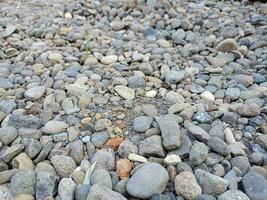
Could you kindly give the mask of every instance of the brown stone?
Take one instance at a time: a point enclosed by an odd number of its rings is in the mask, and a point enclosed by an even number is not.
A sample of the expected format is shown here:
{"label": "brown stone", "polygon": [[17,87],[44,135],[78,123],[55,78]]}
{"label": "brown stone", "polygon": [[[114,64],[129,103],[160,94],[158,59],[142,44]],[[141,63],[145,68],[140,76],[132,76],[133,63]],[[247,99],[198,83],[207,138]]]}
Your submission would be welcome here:
{"label": "brown stone", "polygon": [[218,44],[216,48],[217,48],[218,51],[225,52],[229,52],[233,50],[237,50],[238,49],[238,45],[234,39],[229,38],[227,39],[226,39],[222,41]]}
{"label": "brown stone", "polygon": [[110,146],[113,150],[117,150],[117,149],[122,142],[123,140],[123,138],[119,137],[115,137],[117,138],[111,138],[106,142],[105,146]]}
{"label": "brown stone", "polygon": [[263,134],[267,134],[267,123],[266,123],[262,125],[261,129]]}
{"label": "brown stone", "polygon": [[116,172],[119,178],[124,179],[124,178],[128,178],[132,169],[132,167],[131,162],[127,159],[119,159],[116,164]]}
{"label": "brown stone", "polygon": [[32,195],[24,194],[17,194],[14,198],[13,200],[34,200],[34,197]]}
{"label": "brown stone", "polygon": [[259,115],[261,111],[260,112],[260,107],[256,104],[245,104],[241,105],[240,107],[238,107],[236,111],[243,117],[253,117]]}
{"label": "brown stone", "polygon": [[17,168],[21,170],[34,170],[35,168],[35,167],[32,161],[29,156],[25,153],[20,153],[19,155],[15,157],[12,161],[12,164],[13,168]]}

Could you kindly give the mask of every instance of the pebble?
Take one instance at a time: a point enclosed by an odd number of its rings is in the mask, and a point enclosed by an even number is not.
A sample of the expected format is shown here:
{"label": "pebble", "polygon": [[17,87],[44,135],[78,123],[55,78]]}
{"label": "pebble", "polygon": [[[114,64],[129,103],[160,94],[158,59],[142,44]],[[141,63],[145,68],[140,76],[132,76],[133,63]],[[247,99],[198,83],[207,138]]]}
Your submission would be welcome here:
{"label": "pebble", "polygon": [[119,178],[122,179],[128,178],[130,175],[131,170],[132,172],[132,166],[131,162],[127,159],[119,159],[116,163],[116,172]]}
{"label": "pebble", "polygon": [[56,172],[60,177],[65,178],[69,177],[71,174],[75,169],[77,167],[75,162],[71,157],[63,155],[55,155],[51,158],[51,162],[54,167],[56,171]]}
{"label": "pebble", "polygon": [[228,38],[224,40],[219,43],[216,48],[217,48],[218,51],[225,52],[229,52],[233,50],[237,50],[238,49],[238,45],[235,40],[231,38]]}
{"label": "pebble", "polygon": [[114,87],[114,89],[120,96],[124,98],[124,99],[129,101],[134,99],[135,97],[135,91],[132,89],[123,85],[118,85]]}
{"label": "pebble", "polygon": [[30,100],[33,100],[34,101],[39,99],[44,95],[46,91],[46,87],[44,86],[35,86],[25,91],[24,95],[25,97],[26,98]]}
{"label": "pebble", "polygon": [[147,131],[150,127],[152,123],[153,119],[152,117],[143,116],[139,116],[135,118],[133,122],[133,127],[136,132],[143,132]]}
{"label": "pebble", "polygon": [[238,190],[229,190],[225,192],[218,197],[218,200],[249,200],[249,197],[245,194],[242,192]]}
{"label": "pebble", "polygon": [[94,200],[100,197],[101,197],[101,199],[118,200],[126,200],[126,198],[122,196],[122,195],[117,192],[113,191],[104,185],[98,184],[96,184],[92,186],[88,195],[87,200]]}
{"label": "pebble", "polygon": [[149,162],[144,164],[139,168],[135,171],[133,175],[129,180],[126,187],[128,193],[133,196],[139,198],[148,198],[152,197],[153,194],[158,193],[162,193],[165,189],[169,180],[169,176],[167,170],[163,167],[157,163],[151,162]]}
{"label": "pebble", "polygon": [[28,170],[22,170],[13,175],[13,176],[10,181],[11,191],[13,195],[14,196],[18,194],[24,194],[35,195],[35,190],[36,174],[34,171]]}
{"label": "pebble", "polygon": [[189,158],[191,163],[196,166],[199,165],[205,161],[208,157],[209,149],[205,144],[200,142],[196,142],[196,143],[192,145],[190,152]]}
{"label": "pebble", "polygon": [[107,171],[103,169],[98,169],[94,171],[91,178],[91,185],[98,184],[104,185],[109,188],[112,189],[112,183],[111,178],[108,172],[109,171]]}
{"label": "pebble", "polygon": [[6,126],[7,127],[0,128],[0,140],[4,145],[8,145],[16,139],[18,135],[18,133],[16,129],[14,127]]}
{"label": "pebble", "polygon": [[99,169],[104,169],[108,171],[114,170],[115,168],[115,157],[113,149],[109,148],[105,148],[97,151],[96,152],[91,159],[91,161],[90,161],[92,164],[96,162],[96,168]]}
{"label": "pebble", "polygon": [[61,200],[73,200],[74,198],[74,193],[76,188],[76,184],[71,179],[67,178],[62,178],[60,182],[59,181],[58,190],[58,194]]}
{"label": "pebble", "polygon": [[44,127],[44,132],[48,134],[55,134],[60,133],[66,130],[69,126],[68,124],[62,121],[52,120],[47,122],[46,123]]}

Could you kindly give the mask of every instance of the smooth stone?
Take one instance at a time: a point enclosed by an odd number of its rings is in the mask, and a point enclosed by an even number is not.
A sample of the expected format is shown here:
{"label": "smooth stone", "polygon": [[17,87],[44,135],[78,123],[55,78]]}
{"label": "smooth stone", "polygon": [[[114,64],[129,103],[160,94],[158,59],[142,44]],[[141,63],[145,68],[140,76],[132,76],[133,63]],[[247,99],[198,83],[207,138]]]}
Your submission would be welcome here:
{"label": "smooth stone", "polygon": [[90,189],[90,191],[88,195],[87,200],[94,200],[98,199],[105,200],[127,200],[126,198],[117,192],[116,192],[109,188],[104,185],[98,184],[94,184]]}
{"label": "smooth stone", "polygon": [[230,153],[230,149],[228,145],[221,139],[217,137],[210,137],[208,140],[207,145],[214,151],[221,154],[226,156],[227,155]]}
{"label": "smooth stone", "polygon": [[259,106],[256,104],[247,104],[249,105],[243,104],[242,106],[238,107],[236,111],[243,117],[253,117],[259,115],[261,111]]}
{"label": "smooth stone", "polygon": [[109,56],[105,56],[101,59],[101,63],[105,65],[109,65],[114,63],[118,60],[118,56],[116,55],[107,55]]}
{"label": "smooth stone", "polygon": [[139,148],[139,153],[141,156],[150,157],[150,156],[163,157],[165,156],[165,152],[163,148],[162,141],[162,140],[161,136],[157,135],[153,135],[153,136],[147,138],[140,143]]}
{"label": "smooth stone", "polygon": [[201,164],[202,163],[206,160],[208,156],[209,150],[208,146],[207,146],[203,143],[198,142],[194,144],[193,144],[191,148],[189,157],[190,161],[193,165],[197,165],[196,166]]}
{"label": "smooth stone", "polygon": [[98,184],[104,185],[109,188],[112,189],[112,183],[110,175],[107,170],[101,169],[96,169],[98,170],[94,170],[94,171],[91,178],[91,185]]}
{"label": "smooth stone", "polygon": [[153,196],[153,194],[160,193],[162,193],[165,189],[169,180],[169,176],[167,170],[159,164],[153,162],[149,162],[144,164],[139,168],[137,169],[127,183],[126,188],[128,193],[132,196],[139,198],[149,198]]}
{"label": "smooth stone", "polygon": [[175,190],[178,196],[179,195],[180,195],[186,199],[190,200],[194,200],[196,197],[202,193],[202,190],[197,181],[193,173],[189,171],[186,171],[182,172],[175,177]]}
{"label": "smooth stone", "polygon": [[26,98],[30,100],[37,100],[41,98],[45,93],[46,91],[46,87],[44,86],[35,86],[25,91],[24,95],[25,97]]}
{"label": "smooth stone", "polygon": [[133,100],[135,97],[135,91],[132,89],[126,86],[122,85],[118,85],[114,87],[114,90],[122,97],[126,100]]}
{"label": "smooth stone", "polygon": [[185,72],[183,71],[179,71],[171,70],[173,71],[166,72],[165,75],[165,80],[166,82],[171,84],[174,83],[176,84],[177,83],[181,81],[185,76]]}
{"label": "smooth stone", "polygon": [[218,200],[250,200],[250,198],[244,193],[239,190],[229,190],[225,192],[218,197]]}
{"label": "smooth stone", "polygon": [[51,158],[51,162],[55,169],[58,175],[62,178],[66,178],[70,176],[73,171],[74,171],[77,166],[75,162],[72,158],[73,157],[62,155],[55,155]]}
{"label": "smooth stone", "polygon": [[139,116],[135,118],[133,122],[133,127],[136,132],[143,132],[147,131],[150,127],[152,123],[153,119],[152,117],[144,116]]}
{"label": "smooth stone", "polygon": [[42,200],[46,198],[44,197],[52,196],[55,194],[57,185],[57,178],[55,174],[50,172],[41,171],[37,173],[35,189],[36,193],[36,200]]}
{"label": "smooth stone", "polygon": [[178,124],[174,116],[170,114],[169,115],[161,116],[156,119],[157,122],[159,126],[163,140],[163,145],[166,150],[172,150],[177,148],[180,147],[181,144],[180,139],[180,129]]}
{"label": "smooth stone", "polygon": [[55,134],[60,133],[66,130],[69,126],[68,124],[62,121],[52,120],[47,122],[46,123],[44,127],[44,132],[48,134]]}
{"label": "smooth stone", "polygon": [[41,119],[37,118],[38,117],[27,115],[13,114],[9,117],[8,124],[8,125],[18,129],[21,128],[31,128],[36,129],[40,127],[41,127],[42,123]]}
{"label": "smooth stone", "polygon": [[118,154],[123,158],[127,158],[131,153],[136,154],[138,153],[138,147],[132,143],[132,142],[128,140],[123,140],[125,141],[122,141],[118,148]]}
{"label": "smooth stone", "polygon": [[62,178],[58,186],[58,194],[60,198],[60,200],[74,200],[76,185],[74,181],[72,179],[68,178]]}
{"label": "smooth stone", "polygon": [[97,151],[93,156],[90,162],[92,164],[96,162],[96,169],[104,169],[108,171],[111,171],[115,169],[115,159],[114,150],[111,148],[105,148]]}
{"label": "smooth stone", "polygon": [[18,134],[18,132],[14,127],[6,126],[7,127],[0,128],[0,140],[4,145],[8,145],[9,144],[17,138]]}
{"label": "smooth stone", "polygon": [[229,186],[229,181],[226,180],[220,177],[209,173],[203,170],[199,169],[198,168],[195,172],[195,175],[197,179],[198,184],[200,185],[204,194],[217,195],[222,193],[227,190],[228,184]]}
{"label": "smooth stone", "polygon": [[238,49],[238,45],[234,39],[229,38],[227,39],[226,39],[222,41],[218,44],[216,48],[217,48],[218,51],[225,52],[229,52],[233,50],[237,50]]}
{"label": "smooth stone", "polygon": [[205,130],[198,126],[192,124],[190,125],[189,125],[188,129],[192,135],[202,142],[207,143],[207,142],[210,137],[210,136]]}

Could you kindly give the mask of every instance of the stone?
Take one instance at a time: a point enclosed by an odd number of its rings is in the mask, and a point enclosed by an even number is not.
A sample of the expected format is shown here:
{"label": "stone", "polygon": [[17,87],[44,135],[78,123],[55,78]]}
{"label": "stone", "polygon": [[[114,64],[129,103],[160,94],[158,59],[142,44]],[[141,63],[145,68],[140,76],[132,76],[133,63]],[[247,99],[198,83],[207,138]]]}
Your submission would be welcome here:
{"label": "stone", "polygon": [[234,39],[233,39],[230,38],[226,39],[222,41],[218,44],[216,48],[218,51],[225,52],[229,52],[233,50],[238,50],[238,45]]}
{"label": "stone", "polygon": [[174,116],[172,115],[164,115],[166,116],[161,116],[156,119],[156,120],[159,125],[163,141],[163,145],[166,150],[170,150],[178,148],[181,144],[180,139],[180,131],[179,126]]}
{"label": "stone", "polygon": [[196,200],[216,200],[216,198],[210,195],[205,194],[201,194],[197,196]]}
{"label": "stone", "polygon": [[108,139],[106,143],[105,142],[105,146],[110,147],[114,150],[117,150],[120,145],[123,141],[123,138],[121,137],[114,137],[116,138],[112,138]]}
{"label": "stone", "polygon": [[114,87],[114,90],[122,97],[126,100],[129,101],[134,99],[135,97],[135,91],[132,89],[126,86],[122,85],[118,85]]}
{"label": "stone", "polygon": [[46,91],[46,87],[44,86],[35,86],[25,91],[24,95],[25,97],[26,98],[30,100],[33,100],[34,101],[39,99],[44,95]]}
{"label": "stone", "polygon": [[229,184],[230,183],[226,180],[220,177],[209,173],[201,169],[197,169],[195,172],[195,175],[197,179],[198,184],[200,185],[204,194],[217,195],[222,193],[226,191]]}
{"label": "stone", "polygon": [[127,159],[119,159],[116,163],[116,173],[120,179],[124,179],[129,177],[130,175],[131,169],[132,171],[132,166],[131,162]]}
{"label": "stone", "polygon": [[10,181],[14,174],[15,174],[20,170],[16,169],[12,169],[8,170],[7,168],[7,170],[0,172],[0,185],[2,185],[2,184],[10,182]]}
{"label": "stone", "polygon": [[232,167],[237,167],[240,171],[242,174],[242,175],[246,174],[251,166],[249,161],[247,157],[245,156],[239,156],[232,158],[230,162],[231,162]]}
{"label": "stone", "polygon": [[181,104],[185,102],[183,101],[185,101],[183,96],[182,95],[178,93],[173,91],[169,91],[166,95],[166,97],[165,97],[167,101],[171,104],[174,104],[179,103]]}
{"label": "stone", "polygon": [[16,144],[10,147],[8,147],[1,152],[0,156],[0,160],[1,158],[4,162],[8,163],[9,162],[20,153],[21,153],[24,148],[24,145],[20,144]]}
{"label": "stone", "polygon": [[127,140],[124,140],[119,146],[118,150],[118,154],[123,158],[127,158],[131,152],[132,153],[137,154],[138,152],[138,147],[134,145],[131,141]]}
{"label": "stone", "polygon": [[15,168],[22,170],[34,170],[35,168],[35,167],[32,161],[26,153],[20,153],[19,155],[14,158],[13,157],[12,163],[12,167]]}
{"label": "stone", "polygon": [[112,190],[104,185],[98,184],[96,184],[92,186],[88,195],[87,200],[93,200],[97,199],[108,200],[128,200],[125,197],[118,193]]}
{"label": "stone", "polygon": [[144,164],[139,168],[137,169],[127,183],[126,188],[128,193],[134,197],[141,198],[149,198],[153,196],[153,194],[160,193],[162,193],[165,189],[169,180],[169,176],[168,173],[165,168],[160,165],[160,164],[152,162],[149,162]]}
{"label": "stone", "polygon": [[34,200],[34,197],[32,195],[24,194],[17,194],[14,198],[13,200]]}
{"label": "stone", "polygon": [[23,170],[18,172],[11,178],[11,180],[10,185],[13,196],[17,195],[18,194],[24,194],[35,195],[35,191],[36,173],[33,171],[27,170]]}
{"label": "stone", "polygon": [[78,185],[77,189],[76,187],[75,195],[75,199],[83,200],[87,200],[87,197],[89,193],[89,189],[90,189],[88,185]]}
{"label": "stone", "polygon": [[257,144],[259,144],[265,149],[267,149],[267,135],[263,134],[259,134],[256,138],[255,140]]}
{"label": "stone", "polygon": [[70,176],[73,171],[74,171],[77,166],[75,162],[71,157],[63,155],[55,155],[51,158],[51,162],[55,169],[57,174],[62,178],[66,178]]}
{"label": "stone", "polygon": [[101,63],[105,65],[109,65],[114,63],[118,60],[118,56],[116,55],[107,55],[109,56],[105,56],[101,59]]}
{"label": "stone", "polygon": [[244,191],[249,198],[255,200],[265,200],[267,195],[267,181],[263,176],[256,172],[252,171],[249,172],[243,176],[242,180],[242,184],[244,189]]}
{"label": "stone", "polygon": [[208,157],[209,149],[204,143],[196,142],[196,143],[192,145],[190,152],[189,158],[191,163],[194,165],[199,165],[204,162],[207,158]]}
{"label": "stone", "polygon": [[69,149],[69,156],[73,158],[73,160],[77,163],[75,164],[79,165],[84,157],[84,146],[82,141],[81,140],[78,140],[74,141],[68,144],[68,145],[65,147]]}
{"label": "stone", "polygon": [[150,157],[150,156],[163,157],[165,156],[165,154],[162,143],[162,139],[161,136],[157,135],[153,135],[153,136],[147,138],[140,143],[139,148],[139,153],[141,156]]}
{"label": "stone", "polygon": [[242,192],[238,190],[229,190],[225,192],[218,197],[218,200],[250,200],[248,196]]}
{"label": "stone", "polygon": [[90,161],[92,164],[96,162],[96,169],[104,169],[108,171],[111,171],[115,169],[115,157],[113,149],[109,148],[103,148],[105,149],[101,149],[96,152],[91,159],[91,161]]}
{"label": "stone", "polygon": [[62,121],[52,120],[51,120],[47,122],[46,123],[44,127],[44,132],[48,134],[55,134],[60,133],[66,130],[69,126],[68,124]]}
{"label": "stone", "polygon": [[205,130],[198,126],[192,124],[190,125],[189,125],[188,129],[192,135],[202,142],[207,143],[207,142],[210,137],[210,136]]}
{"label": "stone", "polygon": [[164,162],[166,165],[174,165],[174,166],[181,162],[181,158],[177,155],[172,154],[174,155],[169,155],[165,157]]}
{"label": "stone", "polygon": [[44,197],[53,196],[56,192],[57,182],[57,178],[55,174],[50,172],[42,171],[41,171],[37,173],[36,180],[35,190],[36,192],[36,200],[42,200],[46,198]]}
{"label": "stone", "polygon": [[236,174],[234,170],[230,170],[224,177],[224,179],[228,180],[229,182],[229,186],[228,186],[230,190],[237,190],[238,188],[237,178]]}
{"label": "stone", "polygon": [[208,56],[206,58],[208,61],[212,66],[220,68],[220,67],[224,67],[226,65],[227,61],[225,59],[216,57]]}
{"label": "stone", "polygon": [[215,97],[214,96],[211,92],[207,91],[206,91],[202,93],[201,92],[200,97],[203,99],[209,101],[215,101]]}
{"label": "stone", "polygon": [[101,169],[95,169],[93,173],[91,179],[91,185],[99,184],[104,185],[109,188],[112,189],[112,181],[110,175],[107,170]]}
{"label": "stone", "polygon": [[8,185],[2,184],[4,185],[0,185],[0,199],[3,200],[11,200],[13,197],[10,190],[10,186],[9,188]]}
{"label": "stone", "polygon": [[221,139],[217,137],[210,137],[208,140],[207,145],[214,151],[221,154],[226,156],[227,155],[230,153],[230,149],[228,145]]}
{"label": "stone", "polygon": [[175,190],[178,196],[179,195],[180,195],[186,199],[190,200],[194,200],[196,197],[202,193],[202,190],[197,181],[193,173],[189,171],[186,171],[182,172],[175,177]]}
{"label": "stone", "polygon": [[8,122],[8,126],[11,126],[18,129],[21,128],[31,128],[36,129],[40,127],[41,127],[42,123],[41,119],[38,118],[34,116],[24,115],[16,114],[12,114],[9,118]]}
{"label": "stone", "polygon": [[143,132],[147,131],[150,127],[152,123],[153,119],[152,117],[143,116],[139,116],[135,118],[133,122],[133,127],[134,131],[139,132]]}
{"label": "stone", "polygon": [[243,104],[242,106],[238,107],[236,111],[243,117],[253,117],[259,115],[261,111],[260,112],[260,107],[256,104],[247,104],[249,105]]}
{"label": "stone", "polygon": [[155,105],[150,104],[146,104],[142,106],[142,111],[143,109],[144,114],[150,117],[156,117],[158,113],[158,111]]}
{"label": "stone", "polygon": [[18,133],[16,129],[14,127],[6,126],[7,127],[0,128],[0,140],[4,145],[8,145],[16,139],[18,135]]}
{"label": "stone", "polygon": [[185,75],[184,71],[179,71],[171,70],[173,71],[166,72],[165,75],[165,80],[166,82],[171,84],[174,83],[176,84],[177,83],[181,81],[185,76]]}
{"label": "stone", "polygon": [[61,200],[74,200],[76,186],[75,182],[68,178],[62,178],[58,186],[58,194]]}
{"label": "stone", "polygon": [[128,159],[135,162],[146,163],[147,161],[148,160],[144,157],[137,154],[131,153],[128,155]]}

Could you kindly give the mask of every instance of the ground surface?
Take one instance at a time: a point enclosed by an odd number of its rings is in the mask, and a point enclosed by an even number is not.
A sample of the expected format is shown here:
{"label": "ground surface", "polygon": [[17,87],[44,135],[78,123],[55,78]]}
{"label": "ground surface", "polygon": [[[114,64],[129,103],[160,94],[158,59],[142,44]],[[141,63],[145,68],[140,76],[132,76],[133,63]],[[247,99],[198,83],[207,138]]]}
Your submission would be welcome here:
{"label": "ground surface", "polygon": [[101,200],[145,199],[160,200],[266,200],[267,196],[267,14],[267,5],[259,2],[201,1],[126,0],[122,1],[112,0],[99,1],[71,0],[21,0],[17,1],[1,0],[0,6],[0,200],[53,200]]}

